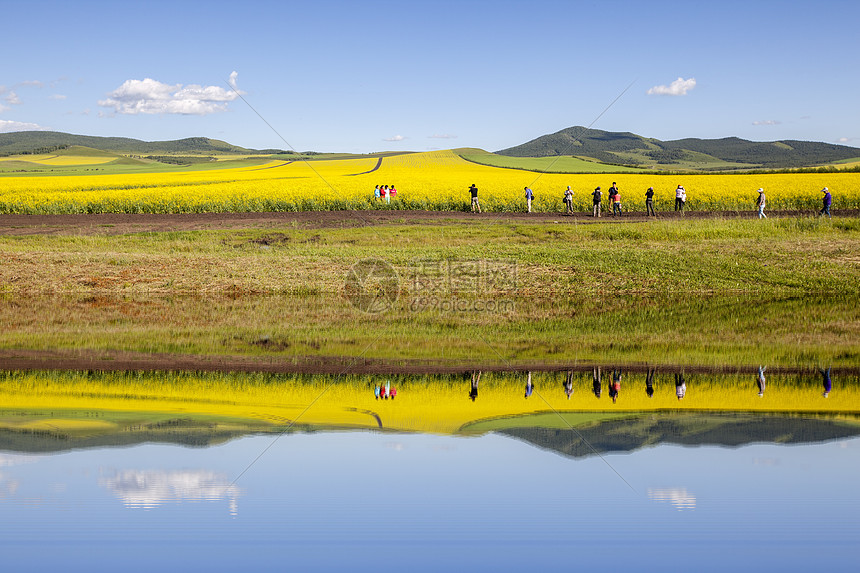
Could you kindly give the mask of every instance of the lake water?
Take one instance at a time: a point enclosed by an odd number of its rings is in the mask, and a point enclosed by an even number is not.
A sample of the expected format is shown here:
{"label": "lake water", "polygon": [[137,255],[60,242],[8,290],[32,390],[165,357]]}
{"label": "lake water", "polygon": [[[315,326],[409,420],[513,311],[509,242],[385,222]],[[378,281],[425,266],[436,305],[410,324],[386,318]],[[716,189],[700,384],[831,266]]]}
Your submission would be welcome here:
{"label": "lake water", "polygon": [[[827,567],[850,571],[860,556],[860,432],[855,399],[836,407],[840,391],[856,397],[857,376],[833,377],[833,393],[823,398],[818,375],[772,375],[761,398],[750,374],[726,378],[692,375],[685,401],[676,400],[670,374],[658,379],[658,390],[676,406],[612,412],[612,401],[589,394],[590,373],[578,373],[571,411],[537,402],[543,394],[567,401],[560,388],[548,387],[561,373],[535,373],[538,393],[526,399],[519,390],[525,373],[486,374],[475,402],[469,400],[470,381],[455,377],[397,381],[402,389],[395,401],[376,401],[371,391],[381,377],[356,378],[339,386],[313,378],[271,389],[271,380],[256,387],[260,418],[277,419],[262,404],[328,389],[319,400],[290,405],[306,413],[258,427],[236,421],[250,416],[240,403],[207,415],[199,400],[168,402],[167,397],[196,391],[192,382],[165,382],[157,397],[165,406],[155,414],[141,395],[154,379],[135,385],[131,373],[119,387],[115,374],[65,373],[46,378],[30,373],[6,373],[0,394],[4,427],[0,435],[0,505],[4,571],[180,570],[415,571],[613,570],[714,571],[759,569],[793,571]],[[337,417],[306,424],[316,406],[330,413],[359,399],[349,392],[359,392],[385,423],[399,406],[416,425],[398,428]],[[795,411],[729,410],[694,400],[706,387],[712,400],[736,391],[754,406],[768,400],[797,399]],[[456,404],[493,409],[514,403],[519,410],[462,424],[463,413],[445,401],[449,392]],[[644,373],[630,373],[615,408],[635,389],[646,400]],[[434,405],[413,405],[410,394],[439,396],[438,413],[448,421],[427,422]],[[53,412],[49,394],[77,407]],[[516,386],[516,402],[501,402],[497,394],[513,395]]]}

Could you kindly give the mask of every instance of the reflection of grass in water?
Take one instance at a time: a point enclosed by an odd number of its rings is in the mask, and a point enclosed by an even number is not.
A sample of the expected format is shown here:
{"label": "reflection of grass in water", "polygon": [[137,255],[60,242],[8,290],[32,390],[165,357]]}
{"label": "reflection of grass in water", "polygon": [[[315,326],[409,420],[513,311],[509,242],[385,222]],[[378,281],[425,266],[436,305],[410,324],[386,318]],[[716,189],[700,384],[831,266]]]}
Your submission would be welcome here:
{"label": "reflection of grass in water", "polygon": [[340,356],[395,360],[411,359],[474,363],[501,362],[524,364],[545,361],[560,363],[631,363],[713,365],[756,365],[762,363],[807,367],[821,363],[852,367],[860,364],[860,308],[855,298],[787,298],[764,301],[757,297],[711,296],[612,296],[589,298],[511,296],[505,312],[441,312],[410,309],[408,297],[402,295],[398,305],[383,314],[367,315],[338,297],[282,297],[278,296],[218,297],[61,297],[0,299],[0,323],[10,326],[0,332],[0,348],[43,349],[78,349],[267,357],[287,360],[293,357]]}
{"label": "reflection of grass in water", "polygon": [[[813,375],[769,376],[764,397],[759,398],[754,375],[715,375],[693,374],[686,376],[687,395],[683,401],[677,401],[672,374],[658,374],[653,399],[645,394],[644,374],[623,374],[621,392],[614,405],[608,395],[609,376],[604,374],[602,397],[593,396],[591,373],[575,373],[573,399],[567,400],[562,387],[563,373],[533,373],[536,393],[526,400],[523,395],[525,375],[521,373],[484,373],[476,402],[469,399],[469,379],[462,376],[317,376],[252,374],[0,372],[0,401],[9,409],[133,412],[157,412],[175,417],[192,416],[254,420],[282,426],[298,419],[299,425],[337,426],[383,428],[407,431],[450,433],[473,421],[550,411],[619,413],[654,410],[718,410],[851,413],[860,411],[860,383],[857,376],[835,376],[830,398],[822,398],[821,378]],[[399,391],[396,400],[374,400],[373,385],[389,381]]]}

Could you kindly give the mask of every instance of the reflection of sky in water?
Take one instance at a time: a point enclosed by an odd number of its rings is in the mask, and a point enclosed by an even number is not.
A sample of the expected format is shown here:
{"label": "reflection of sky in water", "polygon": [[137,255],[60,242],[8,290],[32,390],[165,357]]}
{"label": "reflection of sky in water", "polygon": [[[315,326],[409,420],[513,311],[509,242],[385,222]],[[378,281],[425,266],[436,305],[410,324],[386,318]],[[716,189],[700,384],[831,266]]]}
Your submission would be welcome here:
{"label": "reflection of sky in water", "polygon": [[[3,468],[4,483],[17,482],[15,495],[0,498],[0,543],[11,569],[91,571],[107,565],[127,571],[167,570],[181,562],[193,570],[253,570],[275,566],[277,570],[428,571],[471,569],[478,571],[558,570],[560,566],[600,570],[720,571],[753,568],[796,570],[825,567],[846,571],[860,556],[860,488],[857,483],[859,439],[808,445],[757,444],[735,448],[661,445],[629,453],[571,459],[497,434],[472,438],[414,434],[323,433],[249,437],[215,447],[195,449],[160,445],[73,451]],[[271,448],[240,479],[242,510],[234,515],[224,507],[240,494],[229,483],[270,444]],[[152,468],[141,472],[106,468]]]}
{"label": "reflection of sky in water", "polygon": [[673,506],[680,510],[689,509],[694,509],[696,504],[696,500],[695,496],[689,493],[686,488],[649,488],[647,491],[648,498],[657,502],[668,502]]}
{"label": "reflection of sky in water", "polygon": [[180,470],[174,471],[152,470],[147,471],[133,470],[123,470],[102,478],[101,484],[118,497],[129,507],[152,508],[167,503],[229,500],[231,514],[235,515],[237,511],[237,498],[240,492],[238,486],[231,484],[226,476],[203,470]]}

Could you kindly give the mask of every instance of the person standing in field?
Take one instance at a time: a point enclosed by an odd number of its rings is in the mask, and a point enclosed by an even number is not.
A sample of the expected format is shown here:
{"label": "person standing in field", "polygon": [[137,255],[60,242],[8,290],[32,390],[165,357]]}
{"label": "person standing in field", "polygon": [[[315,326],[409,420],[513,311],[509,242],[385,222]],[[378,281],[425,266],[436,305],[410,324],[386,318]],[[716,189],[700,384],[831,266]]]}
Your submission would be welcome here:
{"label": "person standing in field", "polygon": [[832,202],[832,197],[827,187],[823,187],[822,192],[824,193],[823,200],[823,206],[820,212],[819,211],[819,216],[826,214],[828,218],[832,218],[830,210]]}
{"label": "person standing in field", "polygon": [[613,216],[622,216],[621,207],[621,201],[619,189],[615,188],[614,194],[612,197]]}
{"label": "person standing in field", "polygon": [[381,194],[380,185],[376,185],[374,191],[374,197],[376,201],[380,201],[381,199]]}
{"label": "person standing in field", "polygon": [[766,203],[766,197],[763,188],[759,188],[758,191],[759,195],[757,200],[756,205],[758,209],[758,213],[759,219],[767,218],[764,212],[765,207]]}
{"label": "person standing in field", "polygon": [[646,216],[657,216],[654,209],[653,202],[654,191],[653,187],[649,187],[646,192],[645,196],[647,197],[645,202],[646,206]]}
{"label": "person standing in field", "polygon": [[601,205],[602,199],[601,188],[598,186],[592,194],[593,198],[593,217],[601,217]]}
{"label": "person standing in field", "polygon": [[564,201],[566,205],[566,214],[571,215],[573,214],[572,203],[573,193],[570,186],[568,186],[564,193]]}
{"label": "person standing in field", "polygon": [[524,187],[525,192],[525,196],[527,204],[527,212],[531,214],[532,201],[534,197],[533,191],[528,187]]}
{"label": "person standing in field", "polygon": [[679,211],[683,214],[684,207],[686,202],[686,191],[683,186],[679,185],[676,190],[675,211],[677,212]]}
{"label": "person standing in field", "polygon": [[396,190],[394,185],[390,185],[389,188],[389,192],[388,194],[390,198],[395,198],[397,194],[397,190]]}
{"label": "person standing in field", "polygon": [[471,196],[471,208],[472,212],[476,212],[480,214],[481,210],[478,198],[478,189],[473,183],[469,189]]}
{"label": "person standing in field", "polygon": [[613,205],[615,198],[616,193],[618,193],[617,183],[614,181],[608,191],[608,202],[607,211],[614,213],[613,209]]}
{"label": "person standing in field", "polygon": [[384,185],[383,191],[383,195],[387,204],[390,204],[391,198],[390,190],[388,185]]}

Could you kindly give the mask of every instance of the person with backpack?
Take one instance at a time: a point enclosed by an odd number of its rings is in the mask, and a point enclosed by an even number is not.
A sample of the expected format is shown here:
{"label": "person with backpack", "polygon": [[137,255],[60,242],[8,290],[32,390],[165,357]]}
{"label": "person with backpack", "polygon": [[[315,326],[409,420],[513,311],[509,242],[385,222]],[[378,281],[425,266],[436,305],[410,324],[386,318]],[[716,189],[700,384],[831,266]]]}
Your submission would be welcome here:
{"label": "person with backpack", "polygon": [[572,202],[573,193],[570,186],[568,186],[564,193],[564,197],[563,200],[566,205],[566,214],[573,215]]}
{"label": "person with backpack", "polygon": [[534,197],[533,191],[528,187],[524,187],[525,192],[525,196],[527,204],[527,212],[531,214],[532,201]]}
{"label": "person with backpack", "polygon": [[619,189],[615,188],[614,195],[611,197],[613,210],[613,216],[622,216],[621,205],[621,201]]}
{"label": "person with backpack", "polygon": [[602,198],[601,189],[598,185],[592,194],[593,198],[593,217],[601,217],[601,204]]}
{"label": "person with backpack", "polygon": [[654,191],[653,187],[649,187],[645,194],[646,198],[645,204],[646,206],[646,216],[657,216],[654,209],[653,202]]}
{"label": "person with backpack", "polygon": [[481,213],[481,209],[478,198],[478,189],[473,183],[469,189],[471,196],[471,208],[472,212],[476,212],[480,214]]}

